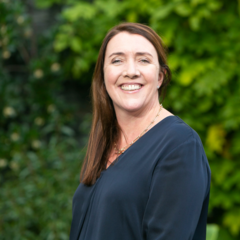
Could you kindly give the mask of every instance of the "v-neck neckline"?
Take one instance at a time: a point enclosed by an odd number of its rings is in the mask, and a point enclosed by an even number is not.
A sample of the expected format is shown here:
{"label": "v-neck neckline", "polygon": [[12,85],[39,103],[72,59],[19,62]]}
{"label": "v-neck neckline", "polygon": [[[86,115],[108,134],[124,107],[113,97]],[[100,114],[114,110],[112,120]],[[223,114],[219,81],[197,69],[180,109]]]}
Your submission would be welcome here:
{"label": "v-neck neckline", "polygon": [[179,119],[179,117],[175,115],[171,115],[166,117],[160,121],[150,129],[144,134],[136,141],[123,152],[125,153],[123,153],[114,159],[113,162],[103,171],[107,171],[110,167],[112,167],[117,164],[118,161],[119,163],[120,158],[125,155],[128,150],[131,149],[132,146],[137,145],[135,144],[141,140],[141,139],[145,138],[145,136],[149,135],[150,132],[158,126],[160,125],[167,120],[171,118]]}

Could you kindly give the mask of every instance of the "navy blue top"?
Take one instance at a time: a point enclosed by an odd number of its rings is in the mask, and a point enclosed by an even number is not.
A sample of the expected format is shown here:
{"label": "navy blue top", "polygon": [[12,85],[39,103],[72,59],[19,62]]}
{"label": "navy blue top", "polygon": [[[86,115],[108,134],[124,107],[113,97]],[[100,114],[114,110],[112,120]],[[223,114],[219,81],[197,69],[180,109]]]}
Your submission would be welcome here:
{"label": "navy blue top", "polygon": [[194,240],[204,240],[206,236],[206,224],[209,198],[210,178],[210,168],[200,139],[196,132],[176,116],[169,116],[158,123],[123,153],[110,167],[103,171],[94,185],[89,187],[81,183],[78,187],[73,198],[73,216],[70,236],[70,240]]}

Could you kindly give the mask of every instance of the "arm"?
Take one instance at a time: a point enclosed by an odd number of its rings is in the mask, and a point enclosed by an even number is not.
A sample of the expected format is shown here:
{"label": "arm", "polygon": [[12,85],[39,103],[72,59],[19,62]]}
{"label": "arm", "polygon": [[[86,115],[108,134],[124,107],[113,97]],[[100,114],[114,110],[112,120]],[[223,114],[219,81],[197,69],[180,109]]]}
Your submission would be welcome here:
{"label": "arm", "polygon": [[147,240],[188,240],[192,239],[201,214],[204,201],[208,194],[209,190],[209,182],[210,174],[203,148],[199,140],[192,137],[168,153],[164,158],[159,160],[159,162],[154,171],[152,178],[148,202],[145,210],[143,224],[144,235]]}

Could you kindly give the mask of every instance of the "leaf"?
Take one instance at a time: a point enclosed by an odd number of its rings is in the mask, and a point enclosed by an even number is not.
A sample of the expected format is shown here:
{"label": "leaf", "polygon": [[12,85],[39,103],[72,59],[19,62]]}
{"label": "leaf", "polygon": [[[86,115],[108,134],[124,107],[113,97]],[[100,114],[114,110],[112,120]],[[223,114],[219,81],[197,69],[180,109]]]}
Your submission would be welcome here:
{"label": "leaf", "polygon": [[211,149],[213,151],[220,153],[221,153],[223,149],[223,145],[225,144],[226,138],[225,140],[226,133],[222,126],[223,125],[217,124],[219,125],[213,125],[208,128],[207,135],[206,143],[210,150]]}
{"label": "leaf", "polygon": [[71,49],[75,52],[79,53],[82,49],[82,43],[80,38],[76,37],[75,37],[71,39],[70,44]]}
{"label": "leaf", "polygon": [[208,2],[208,6],[211,10],[215,11],[218,10],[222,7],[223,3],[219,1],[210,1]]}
{"label": "leaf", "polygon": [[228,226],[233,235],[237,235],[240,231],[240,220],[239,215],[240,217],[240,212],[239,208],[232,208],[232,210],[227,212],[226,215],[225,215],[223,220],[224,224]]}
{"label": "leaf", "polygon": [[[117,15],[123,11],[125,11],[124,7],[125,3],[126,2],[120,2],[116,0],[96,0],[95,3],[95,5],[98,10],[99,11],[103,12],[105,17],[112,19],[112,18],[116,18]],[[137,14],[136,10],[135,9],[134,12],[136,16]]]}
{"label": "leaf", "polygon": [[195,31],[199,29],[200,27],[200,18],[197,16],[191,16],[189,19],[189,21],[191,29]]}
{"label": "leaf", "polygon": [[182,84],[180,85],[186,86],[190,85],[193,80],[193,77],[189,70],[184,70],[184,72],[183,70],[179,76],[179,82]]}
{"label": "leaf", "polygon": [[208,224],[207,227],[207,235],[206,240],[217,240],[219,232],[219,228],[218,225],[214,224]]}
{"label": "leaf", "polygon": [[[231,72],[229,71],[225,71],[221,66],[217,66],[212,70],[211,70],[214,65],[214,64],[211,60],[206,62],[210,64],[207,64],[205,70],[201,76],[195,84],[194,87],[196,91],[199,96],[207,96],[205,95],[211,96],[225,86],[229,80],[229,74],[231,74]],[[214,98],[217,99],[217,96]]]}
{"label": "leaf", "polygon": [[69,21],[73,22],[76,21],[81,18],[86,20],[90,19],[94,17],[96,13],[96,9],[95,9],[94,5],[86,3],[81,2],[76,4],[71,7],[67,8],[63,13],[64,18],[65,18]]}
{"label": "leaf", "polygon": [[154,20],[158,20],[166,18],[173,10],[175,6],[175,4],[171,3],[161,6],[155,10],[153,15],[152,18]]}
{"label": "leaf", "polygon": [[189,4],[185,3],[180,3],[176,4],[175,8],[175,12],[180,16],[181,16],[185,17],[190,15],[192,13],[192,9]]}
{"label": "leaf", "polygon": [[137,22],[137,15],[135,11],[130,11],[132,12],[128,13],[126,18],[127,20],[127,22]]}
{"label": "leaf", "polygon": [[172,55],[171,53],[168,57],[168,63],[171,70],[175,70],[180,66],[180,62],[179,58],[177,54],[172,53]]}
{"label": "leaf", "polygon": [[191,5],[195,6],[206,2],[209,0],[191,0]]}
{"label": "leaf", "polygon": [[66,126],[62,126],[61,128],[61,132],[69,136],[73,136],[74,134],[74,132],[70,127]]}
{"label": "leaf", "polygon": [[198,76],[203,72],[205,71],[205,65],[200,62],[195,61],[197,62],[190,64],[185,68],[182,70],[179,76],[179,79],[178,79],[181,85],[186,86],[190,85],[194,79]]}
{"label": "leaf", "polygon": [[47,8],[53,5],[54,0],[53,1],[49,0],[37,0],[36,2],[36,6],[39,8]]}
{"label": "leaf", "polygon": [[84,70],[86,71],[89,67],[89,63],[86,59],[78,57],[77,56],[74,60],[74,63],[72,69],[73,74],[75,78],[78,78]]}
{"label": "leaf", "polygon": [[63,33],[59,33],[56,37],[55,41],[54,42],[54,48],[56,52],[60,52],[66,48],[68,47],[69,41],[69,36]]}

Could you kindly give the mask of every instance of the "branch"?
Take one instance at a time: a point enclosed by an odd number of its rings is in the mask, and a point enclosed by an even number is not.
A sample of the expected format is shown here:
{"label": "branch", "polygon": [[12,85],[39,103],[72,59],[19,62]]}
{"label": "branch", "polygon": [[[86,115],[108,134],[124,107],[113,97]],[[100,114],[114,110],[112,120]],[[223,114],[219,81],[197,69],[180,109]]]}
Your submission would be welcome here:
{"label": "branch", "polygon": [[7,65],[9,66],[4,66],[4,67],[7,71],[14,72],[27,72],[28,71],[27,67],[26,67],[23,65]]}
{"label": "branch", "polygon": [[30,56],[26,48],[22,45],[18,47],[18,49],[24,61],[27,63],[30,61]]}

